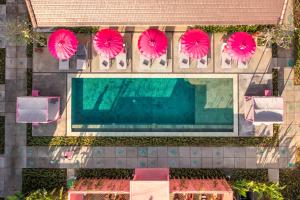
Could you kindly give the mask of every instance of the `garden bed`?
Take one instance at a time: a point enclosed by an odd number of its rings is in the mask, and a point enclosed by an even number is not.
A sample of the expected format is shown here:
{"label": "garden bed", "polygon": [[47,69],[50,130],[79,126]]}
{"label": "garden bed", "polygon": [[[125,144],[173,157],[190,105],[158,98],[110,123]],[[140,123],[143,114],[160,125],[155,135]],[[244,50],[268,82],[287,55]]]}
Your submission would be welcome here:
{"label": "garden bed", "polygon": [[295,52],[296,50],[295,54],[295,58],[296,62],[295,61],[294,77],[294,84],[296,85],[300,85],[300,38],[299,40],[300,36],[300,29],[299,29],[295,31],[295,47],[296,45]]}
{"label": "garden bed", "polygon": [[66,169],[42,169],[32,168],[22,169],[22,192],[26,195],[31,192],[40,189],[45,189],[50,191],[56,188],[66,187],[67,178],[67,174]]}
{"label": "garden bed", "polygon": [[[267,169],[198,169],[178,168],[170,169],[170,178],[199,178],[203,179],[220,178],[226,178],[232,181],[240,180],[242,179],[251,181],[264,182],[268,182],[268,173]],[[77,169],[76,174],[77,178],[103,178],[120,179],[118,178],[127,179],[131,179],[134,171],[133,169]]]}
{"label": "garden bed", "polygon": [[4,154],[5,144],[5,118],[4,116],[0,116],[0,154]]}
{"label": "garden bed", "polygon": [[272,83],[273,95],[275,96],[279,96],[278,80],[279,73],[278,69],[272,69]]}
{"label": "garden bed", "polygon": [[283,189],[282,193],[284,197],[285,200],[300,200],[300,194],[299,190],[300,186],[300,169],[280,169],[279,177],[280,183],[283,186],[287,186]]}

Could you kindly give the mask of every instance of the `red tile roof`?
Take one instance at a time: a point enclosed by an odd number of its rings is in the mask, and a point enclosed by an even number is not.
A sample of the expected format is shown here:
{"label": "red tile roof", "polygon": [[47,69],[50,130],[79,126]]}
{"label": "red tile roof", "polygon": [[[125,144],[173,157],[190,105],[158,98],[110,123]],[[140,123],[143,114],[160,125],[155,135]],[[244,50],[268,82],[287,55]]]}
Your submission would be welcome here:
{"label": "red tile roof", "polygon": [[30,13],[33,24],[37,27],[70,26],[89,26],[112,25],[125,25],[129,26],[146,25],[189,25],[224,24],[277,24],[281,16],[283,7],[285,0],[25,0]]}

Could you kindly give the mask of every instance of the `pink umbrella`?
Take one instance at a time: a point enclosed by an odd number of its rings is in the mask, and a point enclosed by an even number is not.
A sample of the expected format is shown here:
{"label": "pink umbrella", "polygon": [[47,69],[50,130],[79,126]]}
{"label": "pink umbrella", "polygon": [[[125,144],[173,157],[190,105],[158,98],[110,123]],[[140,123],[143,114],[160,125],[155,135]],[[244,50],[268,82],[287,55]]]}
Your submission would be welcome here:
{"label": "pink umbrella", "polygon": [[256,44],[254,38],[249,34],[245,32],[237,32],[233,34],[232,34],[227,41],[226,49],[229,54],[230,54],[232,58],[236,59],[236,60],[244,62],[250,59],[251,57],[255,52],[256,48]]}
{"label": "pink umbrella", "polygon": [[103,30],[97,32],[93,40],[93,43],[94,47],[98,54],[101,54],[109,58],[113,58],[117,56],[123,49],[123,38],[121,34],[117,31],[113,29],[101,29]]}
{"label": "pink umbrella", "polygon": [[165,34],[165,33],[159,30],[155,29],[148,29],[141,34],[138,41],[138,47],[140,52],[145,56],[151,59],[157,58],[165,54],[168,46],[168,39]]}
{"label": "pink umbrella", "polygon": [[181,44],[180,48],[181,52],[194,59],[199,59],[207,55],[210,47],[209,37],[207,33],[201,30],[197,29],[192,29],[187,31],[182,35],[180,43]]}
{"label": "pink umbrella", "polygon": [[48,49],[51,54],[56,58],[61,60],[68,59],[73,56],[76,52],[78,44],[78,41],[75,35],[72,31],[65,29],[58,29],[49,36],[48,43]]}

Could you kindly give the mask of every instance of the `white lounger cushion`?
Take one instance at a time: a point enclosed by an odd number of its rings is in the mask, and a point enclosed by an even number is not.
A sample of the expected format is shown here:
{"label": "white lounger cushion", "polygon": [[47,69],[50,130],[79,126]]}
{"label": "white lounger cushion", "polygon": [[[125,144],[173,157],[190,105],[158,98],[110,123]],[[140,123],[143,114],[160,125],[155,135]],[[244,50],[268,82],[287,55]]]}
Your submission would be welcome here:
{"label": "white lounger cushion", "polygon": [[67,60],[59,60],[59,70],[69,70],[69,63],[70,65],[69,59]]}
{"label": "white lounger cushion", "polygon": [[238,61],[238,69],[247,69],[248,67],[248,62],[247,61],[243,62],[245,61]]}
{"label": "white lounger cushion", "polygon": [[126,53],[124,52],[119,53],[116,57],[116,65],[117,69],[126,69],[127,67],[127,62]]}
{"label": "white lounger cushion", "polygon": [[80,59],[76,59],[76,66],[78,70],[85,70],[87,68],[87,64],[86,60]]}
{"label": "white lounger cushion", "polygon": [[141,54],[140,57],[140,67],[143,69],[150,69],[151,63],[151,59],[150,59],[145,56]]}
{"label": "white lounger cushion", "polygon": [[226,69],[230,69],[232,66],[232,59],[230,55],[226,52],[224,52],[224,49],[226,45],[226,43],[223,43],[221,50],[221,68]]}
{"label": "white lounger cushion", "polygon": [[110,59],[108,57],[101,55],[99,55],[99,68],[103,70],[104,68],[104,70],[108,70],[110,67]]}
{"label": "white lounger cushion", "polygon": [[206,68],[207,68],[208,60],[207,54],[206,56],[202,57],[202,58],[197,60],[197,68],[203,68],[201,69]]}
{"label": "white lounger cushion", "polygon": [[167,53],[164,54],[160,57],[159,58],[158,63],[159,61],[159,65],[163,67],[167,67]]}
{"label": "white lounger cushion", "polygon": [[185,68],[189,68],[190,64],[189,57],[183,53],[181,51],[179,54],[179,67],[184,69]]}

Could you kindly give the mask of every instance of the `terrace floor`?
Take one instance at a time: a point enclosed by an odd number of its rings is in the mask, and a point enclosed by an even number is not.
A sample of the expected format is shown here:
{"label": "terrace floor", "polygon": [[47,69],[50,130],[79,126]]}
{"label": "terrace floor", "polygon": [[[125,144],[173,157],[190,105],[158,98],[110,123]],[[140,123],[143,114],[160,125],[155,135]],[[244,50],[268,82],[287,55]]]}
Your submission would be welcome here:
{"label": "terrace floor", "polygon": [[69,95],[67,85],[67,78],[69,73],[78,73],[78,76],[83,73],[94,74],[103,74],[105,73],[121,75],[130,73],[147,75],[148,74],[183,74],[205,74],[208,78],[214,74],[237,74],[238,79],[236,87],[238,88],[238,117],[239,135],[243,136],[264,135],[271,136],[273,132],[271,126],[262,125],[256,128],[250,124],[246,123],[243,117],[243,101],[244,95],[255,95],[259,96],[263,95],[264,89],[272,89],[272,68],[276,64],[272,58],[272,49],[267,46],[258,46],[256,52],[250,61],[246,69],[239,69],[234,61],[231,69],[222,69],[220,64],[221,60],[221,47],[226,36],[225,34],[219,33],[211,34],[210,52],[208,56],[208,65],[206,69],[200,69],[196,67],[196,60],[191,60],[190,68],[186,69],[179,68],[179,61],[178,44],[180,36],[185,32],[183,30],[174,32],[167,32],[167,36],[169,40],[168,54],[168,67],[162,67],[154,60],[149,70],[145,70],[139,67],[140,54],[137,47],[137,40],[143,29],[140,29],[134,32],[123,32],[124,37],[127,49],[128,66],[126,70],[117,70],[113,60],[111,69],[105,70],[99,69],[99,58],[92,47],[92,35],[86,34],[78,34],[79,43],[84,44],[88,50],[89,59],[87,69],[79,72],[75,68],[74,63],[71,62],[71,68],[67,71],[62,71],[58,70],[58,61],[51,56],[46,48],[41,51],[34,51],[33,60],[33,89],[37,89],[41,91],[41,95],[57,95],[62,97],[62,102],[61,109],[62,117],[58,122],[33,128],[33,135],[37,136],[41,135],[48,136],[58,136],[73,135],[67,129],[67,104],[70,99],[66,99]]}

